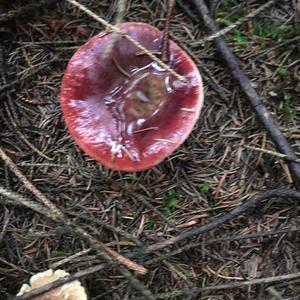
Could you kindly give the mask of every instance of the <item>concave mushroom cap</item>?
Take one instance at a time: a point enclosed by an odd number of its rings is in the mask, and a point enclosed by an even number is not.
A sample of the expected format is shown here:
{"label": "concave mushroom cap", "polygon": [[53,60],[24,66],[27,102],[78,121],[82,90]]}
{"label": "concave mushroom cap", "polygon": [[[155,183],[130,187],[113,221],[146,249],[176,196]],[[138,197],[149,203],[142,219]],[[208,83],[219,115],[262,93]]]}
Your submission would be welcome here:
{"label": "concave mushroom cap", "polygon": [[[61,105],[66,123],[70,133],[81,148],[91,157],[111,169],[125,171],[140,171],[150,168],[163,160],[184,142],[192,130],[198,118],[203,101],[203,93],[202,82],[198,69],[188,55],[172,40],[169,44],[169,58],[168,65],[179,74],[187,79],[186,83],[181,81],[154,62],[123,36],[118,38],[107,58],[103,58],[103,53],[112,40],[112,33],[102,32],[91,39],[78,50],[71,59],[64,74],[61,90]],[[162,39],[162,32],[147,23],[121,23],[120,28],[150,51],[156,52],[161,49]]]}
{"label": "concave mushroom cap", "polygon": [[[36,300],[87,300],[87,295],[84,288],[78,280],[76,280],[69,283],[67,283],[60,287],[54,289],[39,296],[34,298]],[[34,289],[50,283],[56,280],[64,277],[70,274],[63,270],[58,270],[54,271],[51,269],[48,270],[34,275],[30,279],[30,284],[23,284],[17,296],[21,296]]]}

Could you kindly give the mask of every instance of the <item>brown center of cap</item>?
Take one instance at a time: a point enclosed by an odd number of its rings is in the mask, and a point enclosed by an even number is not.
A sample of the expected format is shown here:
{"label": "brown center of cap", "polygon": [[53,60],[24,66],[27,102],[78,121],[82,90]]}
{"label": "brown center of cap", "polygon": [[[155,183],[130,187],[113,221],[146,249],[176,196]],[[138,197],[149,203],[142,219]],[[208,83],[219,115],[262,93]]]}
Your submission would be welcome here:
{"label": "brown center of cap", "polygon": [[128,121],[141,118],[146,119],[150,118],[154,114],[158,111],[159,107],[163,104],[163,100],[166,99],[166,93],[167,93],[164,82],[164,77],[151,74],[145,74],[146,76],[139,74],[137,77],[136,74],[129,85],[130,87],[133,83],[136,86],[129,93],[125,95],[124,102],[124,110],[125,116]]}
{"label": "brown center of cap", "polygon": [[[106,96],[105,100],[108,106],[110,106],[114,115],[124,122],[125,128],[123,127],[127,133],[132,130],[139,128],[142,124],[158,113],[162,107],[164,103],[168,99],[167,95],[168,93],[166,84],[170,80],[170,76],[165,71],[161,72],[155,72],[155,69],[151,65],[146,68],[138,70],[130,74],[130,78],[125,78],[122,87],[116,88],[110,95]],[[132,128],[128,131],[128,127]]]}

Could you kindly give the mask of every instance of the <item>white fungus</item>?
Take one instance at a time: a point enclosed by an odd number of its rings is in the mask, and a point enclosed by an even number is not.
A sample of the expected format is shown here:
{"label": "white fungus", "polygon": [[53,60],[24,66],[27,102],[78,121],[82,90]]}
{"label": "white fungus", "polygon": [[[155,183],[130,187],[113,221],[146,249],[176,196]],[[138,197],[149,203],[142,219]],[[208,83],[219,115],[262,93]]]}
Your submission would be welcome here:
{"label": "white fungus", "polygon": [[[87,295],[84,288],[78,280],[76,280],[69,283],[67,283],[60,287],[54,289],[39,296],[34,299],[38,300],[87,300]],[[34,289],[42,286],[69,275],[70,274],[63,270],[58,270],[54,271],[51,269],[48,270],[35,275],[30,278],[30,284],[23,284],[17,296],[20,296]]]}

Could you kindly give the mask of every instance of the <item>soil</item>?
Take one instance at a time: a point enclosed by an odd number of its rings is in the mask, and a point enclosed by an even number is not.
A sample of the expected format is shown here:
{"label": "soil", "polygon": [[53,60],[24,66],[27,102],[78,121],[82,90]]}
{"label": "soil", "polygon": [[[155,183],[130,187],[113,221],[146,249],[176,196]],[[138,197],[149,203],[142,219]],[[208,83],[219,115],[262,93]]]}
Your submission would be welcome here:
{"label": "soil", "polygon": [[[66,1],[12,1],[12,24],[5,23],[6,35],[2,34],[1,54],[6,55],[3,61],[0,56],[2,80],[0,87],[0,147],[11,159],[19,171],[72,221],[110,248],[147,268],[147,275],[141,275],[131,272],[141,288],[150,291],[156,299],[300,299],[300,275],[292,280],[283,279],[269,283],[267,279],[256,285],[256,279],[300,273],[299,201],[288,198],[272,198],[225,224],[207,232],[184,240],[148,255],[136,255],[143,247],[164,241],[186,230],[206,224],[243,203],[258,193],[279,187],[295,188],[288,167],[259,121],[212,42],[200,43],[207,33],[198,16],[192,21],[177,4],[171,22],[172,39],[186,49],[196,58],[204,83],[205,102],[198,122],[186,142],[163,162],[147,171],[135,173],[116,172],[102,166],[83,153],[70,136],[66,128],[59,103],[60,86],[63,73],[69,60],[75,51],[90,38],[103,30],[103,26]],[[278,0],[275,5],[238,26],[224,36],[257,91],[296,153],[300,154],[300,108],[299,12],[295,1]],[[27,283],[32,275],[51,268],[63,269],[72,274],[105,262],[88,241],[66,229],[63,222],[56,222],[8,197],[0,192],[0,300],[15,295],[23,283]],[[109,264],[102,270],[80,279],[91,299],[147,299],[124,276],[119,266]],[[164,30],[167,1],[129,0],[126,5],[124,21],[145,22]],[[213,15],[220,27],[228,26],[263,5],[266,1],[210,1]],[[4,161],[0,159],[0,186],[38,204],[39,200],[24,184]],[[108,22],[114,23],[119,1],[94,1],[79,1]],[[243,281],[253,280],[253,284],[242,286]],[[286,231],[276,234],[277,229]]]}

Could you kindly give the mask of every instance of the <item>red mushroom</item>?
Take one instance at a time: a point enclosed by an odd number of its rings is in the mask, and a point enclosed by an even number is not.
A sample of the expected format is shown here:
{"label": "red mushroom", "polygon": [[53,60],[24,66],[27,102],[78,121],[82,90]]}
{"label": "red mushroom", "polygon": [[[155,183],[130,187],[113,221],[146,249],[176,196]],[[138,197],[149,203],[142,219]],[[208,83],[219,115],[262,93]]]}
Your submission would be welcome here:
{"label": "red mushroom", "polygon": [[[147,169],[159,163],[168,156],[185,141],[198,118],[203,101],[203,93],[201,77],[197,68],[188,55],[172,40],[169,44],[169,58],[168,65],[175,71],[186,78],[187,82],[183,82],[154,62],[134,45],[124,37],[120,37],[115,43],[108,58],[103,59],[102,55],[105,49],[110,42],[112,34],[103,32],[92,38],[77,51],[71,59],[64,74],[61,90],[61,105],[67,127],[78,145],[90,156],[104,165],[114,170],[131,171],[139,171]],[[141,23],[123,23],[119,27],[150,51],[156,52],[161,49],[162,34],[159,30],[147,24]]]}

